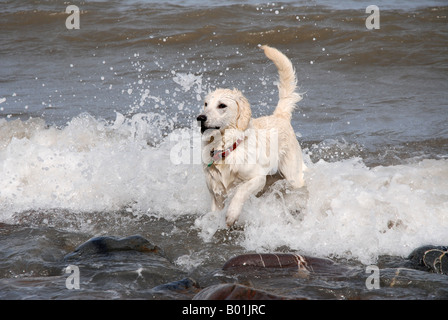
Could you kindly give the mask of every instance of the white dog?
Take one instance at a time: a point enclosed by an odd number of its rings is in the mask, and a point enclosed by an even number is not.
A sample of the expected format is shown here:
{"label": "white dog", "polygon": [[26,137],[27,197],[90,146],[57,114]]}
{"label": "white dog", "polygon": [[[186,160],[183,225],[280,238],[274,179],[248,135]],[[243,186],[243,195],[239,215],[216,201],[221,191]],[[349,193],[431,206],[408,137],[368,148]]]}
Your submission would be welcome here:
{"label": "white dog", "polygon": [[204,110],[197,118],[201,125],[203,145],[203,159],[209,159],[204,165],[207,185],[212,197],[212,211],[222,210],[226,199],[233,195],[227,210],[226,219],[227,226],[232,226],[238,218],[245,202],[251,194],[256,194],[266,186],[267,176],[276,176],[287,180],[293,188],[299,188],[304,185],[302,152],[294,131],[290,123],[291,115],[296,103],[302,99],[300,95],[295,92],[297,82],[291,61],[277,49],[262,45],[265,55],[276,64],[279,75],[279,100],[273,115],[255,119],[251,118],[251,111],[249,103],[240,91],[235,89],[218,89],[208,94],[205,99]]}

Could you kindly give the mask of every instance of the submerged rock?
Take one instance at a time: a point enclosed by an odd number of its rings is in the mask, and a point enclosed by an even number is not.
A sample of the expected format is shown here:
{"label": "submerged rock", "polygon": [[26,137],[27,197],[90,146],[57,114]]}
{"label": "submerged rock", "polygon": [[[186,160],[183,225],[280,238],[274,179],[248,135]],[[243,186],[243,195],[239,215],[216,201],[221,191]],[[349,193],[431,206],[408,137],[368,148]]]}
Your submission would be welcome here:
{"label": "submerged rock", "polygon": [[[282,300],[297,299],[272,294],[265,291],[253,288],[239,284],[219,284],[217,285],[213,285],[204,289],[194,296],[192,300]],[[296,298],[299,299],[307,299],[305,298]]]}
{"label": "submerged rock", "polygon": [[243,254],[230,259],[224,264],[223,269],[226,270],[233,268],[249,267],[260,268],[278,268],[305,267],[306,263],[305,259],[301,256],[293,254]]}
{"label": "submerged rock", "polygon": [[333,269],[337,266],[334,262],[328,259],[310,257],[289,253],[270,253],[266,254],[245,254],[234,257],[228,260],[223,266],[223,270],[234,270],[239,271],[242,269],[265,268],[296,268],[300,271],[311,271],[316,272]]}
{"label": "submerged rock", "polygon": [[416,249],[407,257],[411,262],[419,267],[422,267],[428,270],[436,273],[448,275],[448,246],[435,246],[430,245],[426,246],[423,246]]}
{"label": "submerged rock", "polygon": [[198,292],[200,288],[199,284],[193,279],[191,278],[185,278],[183,279],[163,284],[157,286],[152,289],[154,291],[172,291],[184,293],[187,292]]}
{"label": "submerged rock", "polygon": [[143,252],[160,253],[161,249],[151,243],[146,239],[139,235],[127,236],[129,237],[119,238],[108,236],[95,237],[78,246],[75,250],[64,257],[67,260],[80,258],[92,255],[103,254],[107,254],[118,251],[134,251]]}

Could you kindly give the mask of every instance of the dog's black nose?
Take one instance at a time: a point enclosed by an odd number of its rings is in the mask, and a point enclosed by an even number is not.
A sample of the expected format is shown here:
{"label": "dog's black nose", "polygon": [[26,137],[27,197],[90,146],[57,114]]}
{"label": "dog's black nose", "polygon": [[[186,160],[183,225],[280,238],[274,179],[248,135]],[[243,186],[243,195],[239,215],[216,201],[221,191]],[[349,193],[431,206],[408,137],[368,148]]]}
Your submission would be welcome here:
{"label": "dog's black nose", "polygon": [[197,121],[204,122],[208,119],[207,118],[205,115],[200,115],[197,117]]}

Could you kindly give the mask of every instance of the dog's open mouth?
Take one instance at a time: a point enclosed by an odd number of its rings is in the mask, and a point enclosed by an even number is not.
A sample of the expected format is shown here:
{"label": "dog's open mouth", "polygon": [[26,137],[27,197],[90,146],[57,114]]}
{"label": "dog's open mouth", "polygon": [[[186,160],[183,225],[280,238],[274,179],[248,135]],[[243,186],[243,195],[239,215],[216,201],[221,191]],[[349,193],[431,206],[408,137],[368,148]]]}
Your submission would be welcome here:
{"label": "dog's open mouth", "polygon": [[219,127],[208,127],[204,125],[204,122],[201,122],[201,134],[202,134],[207,130],[218,130],[221,128]]}

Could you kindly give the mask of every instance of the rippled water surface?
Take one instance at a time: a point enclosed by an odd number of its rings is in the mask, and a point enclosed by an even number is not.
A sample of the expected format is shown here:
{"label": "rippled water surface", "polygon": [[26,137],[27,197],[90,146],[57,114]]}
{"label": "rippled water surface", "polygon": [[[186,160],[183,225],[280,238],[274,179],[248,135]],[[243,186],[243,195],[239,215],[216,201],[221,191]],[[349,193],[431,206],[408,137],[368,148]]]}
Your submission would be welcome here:
{"label": "rippled water surface", "polygon": [[[447,276],[411,268],[406,258],[417,246],[448,244],[448,120],[447,91],[448,9],[443,1],[385,3],[377,1],[380,12],[380,30],[367,30],[365,6],[357,1],[345,2],[286,1],[277,3],[214,1],[157,2],[140,0],[74,2],[80,9],[80,30],[66,29],[66,1],[0,1],[0,299],[192,299],[196,290],[178,291],[154,290],[159,285],[189,277],[197,281],[201,288],[222,282],[246,284],[278,295],[318,299],[448,299]],[[294,62],[303,99],[291,119],[307,163],[306,187],[295,192],[280,181],[260,197],[250,197],[235,229],[225,229],[224,212],[212,213],[201,165],[193,161],[198,150],[192,145],[188,163],[174,164],[172,159],[181,137],[198,139],[197,119],[205,93],[218,87],[240,88],[249,99],[255,117],[272,113],[277,102],[276,69],[257,46],[266,43],[283,51]],[[66,289],[65,256],[93,236],[127,236],[139,234],[162,249],[163,254],[125,253],[77,261],[81,276],[81,290]],[[291,252],[334,260],[340,268],[324,273],[298,274],[297,270],[262,270],[246,273],[223,272],[222,265],[233,256],[255,252]],[[368,264],[380,267],[380,290],[367,290]]]}

